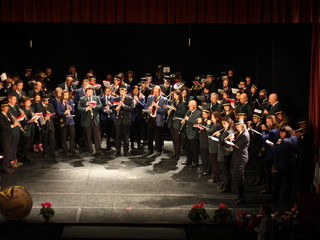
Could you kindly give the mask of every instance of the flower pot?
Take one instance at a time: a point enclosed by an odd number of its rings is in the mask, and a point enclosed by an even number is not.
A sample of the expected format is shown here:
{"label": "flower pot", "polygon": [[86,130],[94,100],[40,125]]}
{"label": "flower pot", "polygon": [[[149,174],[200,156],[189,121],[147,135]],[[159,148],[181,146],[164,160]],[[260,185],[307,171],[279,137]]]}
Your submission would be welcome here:
{"label": "flower pot", "polygon": [[44,222],[47,223],[51,223],[52,221],[52,219],[50,218],[44,218]]}

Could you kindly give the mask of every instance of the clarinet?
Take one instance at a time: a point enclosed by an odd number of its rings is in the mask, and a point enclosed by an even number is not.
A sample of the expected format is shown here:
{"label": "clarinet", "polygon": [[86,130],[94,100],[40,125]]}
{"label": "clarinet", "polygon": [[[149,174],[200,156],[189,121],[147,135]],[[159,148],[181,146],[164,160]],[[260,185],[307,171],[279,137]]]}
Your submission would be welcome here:
{"label": "clarinet", "polygon": [[[186,123],[186,121],[182,124],[181,125],[181,126],[179,130],[179,134],[181,134],[181,132],[183,129]],[[188,115],[186,116],[190,117],[191,113],[190,109],[189,111],[190,111]]]}

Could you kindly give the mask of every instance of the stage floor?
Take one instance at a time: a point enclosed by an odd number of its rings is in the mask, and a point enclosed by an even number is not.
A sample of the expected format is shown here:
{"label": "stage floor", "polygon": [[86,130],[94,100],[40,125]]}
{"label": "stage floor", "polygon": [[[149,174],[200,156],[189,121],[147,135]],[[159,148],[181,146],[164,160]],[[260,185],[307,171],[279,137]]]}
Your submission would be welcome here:
{"label": "stage floor", "polygon": [[[249,184],[252,180],[254,172],[249,167],[246,173],[246,186],[245,193],[247,200],[247,204],[238,206],[233,205],[234,193],[219,193],[217,188],[218,184],[208,182],[209,176],[198,176],[199,169],[190,169],[186,166],[181,164],[187,157],[181,156],[179,161],[168,158],[172,150],[172,141],[165,141],[165,149],[160,157],[155,158],[154,154],[149,157],[143,156],[142,152],[134,151],[130,157],[114,157],[114,151],[105,151],[105,156],[95,157],[80,151],[80,158],[64,157],[61,152],[57,152],[57,157],[47,159],[35,158],[31,163],[26,163],[11,174],[1,174],[2,179],[0,183],[3,189],[9,186],[17,185],[24,186],[32,196],[34,204],[31,213],[26,220],[30,222],[43,222],[42,217],[38,215],[42,202],[51,202],[56,213],[52,221],[63,223],[178,223],[188,223],[187,214],[193,204],[204,202],[208,213],[212,220],[214,211],[221,201],[234,211],[243,210],[258,212],[260,203],[270,198],[270,195],[262,195],[257,192],[263,187]],[[280,209],[290,209],[291,205],[279,205],[275,206]],[[5,222],[4,218],[0,215],[0,222]]]}

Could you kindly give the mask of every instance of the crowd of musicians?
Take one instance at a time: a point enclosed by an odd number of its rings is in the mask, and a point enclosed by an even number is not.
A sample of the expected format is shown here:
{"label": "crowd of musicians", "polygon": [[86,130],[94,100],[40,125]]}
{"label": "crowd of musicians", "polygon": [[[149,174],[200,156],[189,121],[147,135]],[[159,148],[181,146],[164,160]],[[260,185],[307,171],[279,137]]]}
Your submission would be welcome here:
{"label": "crowd of musicians", "polygon": [[[266,89],[262,89],[247,76],[239,81],[234,79],[232,69],[215,77],[210,74],[198,79],[190,89],[178,74],[166,75],[154,80],[152,74],[146,74],[141,79],[136,79],[133,72],[129,71],[125,74],[107,75],[106,80],[99,82],[91,71],[81,78],[78,74],[75,67],[71,66],[68,73],[61,83],[52,77],[52,69],[48,68],[39,74],[33,74],[31,69],[26,69],[23,75],[2,73],[0,87],[1,105],[0,124],[1,146],[1,167],[4,172],[11,173],[18,167],[29,161],[37,154],[45,158],[52,158],[60,148],[65,156],[79,156],[78,147],[86,148],[89,153],[100,156],[115,146],[115,156],[130,156],[130,150],[147,148],[147,155],[161,156],[163,150],[165,133],[170,133],[173,145],[173,152],[170,159],[178,161],[183,151],[187,159],[181,163],[192,169],[200,169],[199,174],[209,177],[208,182],[217,183],[220,193],[235,191],[237,197],[235,204],[245,204],[244,187],[244,177],[245,167],[249,160],[255,167],[255,178],[253,184],[262,186],[260,193],[272,193],[272,201],[290,201],[292,188],[292,176],[294,171],[298,171],[300,184],[299,191],[310,192],[313,177],[312,168],[312,134],[309,130],[307,120],[301,119],[298,130],[292,130],[288,117],[280,104],[276,93],[267,94]],[[102,139],[106,141],[106,149],[101,148]],[[281,190],[282,182],[285,187]]]}

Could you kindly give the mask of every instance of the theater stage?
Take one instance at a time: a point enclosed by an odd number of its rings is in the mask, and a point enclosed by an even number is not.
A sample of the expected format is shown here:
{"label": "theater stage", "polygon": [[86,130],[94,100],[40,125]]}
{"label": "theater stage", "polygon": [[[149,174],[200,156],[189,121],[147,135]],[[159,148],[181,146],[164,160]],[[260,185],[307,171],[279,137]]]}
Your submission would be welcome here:
{"label": "theater stage", "polygon": [[[180,224],[188,223],[187,214],[192,205],[203,202],[212,220],[214,210],[221,201],[226,204],[235,211],[239,209],[258,212],[259,204],[271,196],[256,193],[262,188],[250,184],[254,174],[249,165],[246,174],[246,190],[247,204],[238,206],[233,205],[234,194],[230,193],[222,194],[218,192],[217,184],[208,183],[208,176],[198,176],[199,169],[191,169],[181,164],[187,158],[183,156],[177,161],[169,158],[173,144],[169,141],[165,141],[165,149],[160,157],[152,156],[148,157],[141,155],[142,152],[134,151],[131,157],[117,157],[113,155],[114,151],[106,152],[104,157],[94,157],[80,150],[80,158],[64,157],[61,152],[57,152],[57,157],[47,159],[35,158],[31,163],[26,163],[12,174],[2,174],[1,186],[3,190],[7,186],[20,185],[26,187],[33,199],[34,204],[30,215],[26,220],[32,223],[43,222],[42,217],[38,215],[42,202],[51,202],[56,213],[52,221],[59,223],[167,223]],[[290,209],[291,205],[284,205],[278,204],[275,208],[284,209]],[[0,215],[0,222],[5,222],[4,218]]]}

